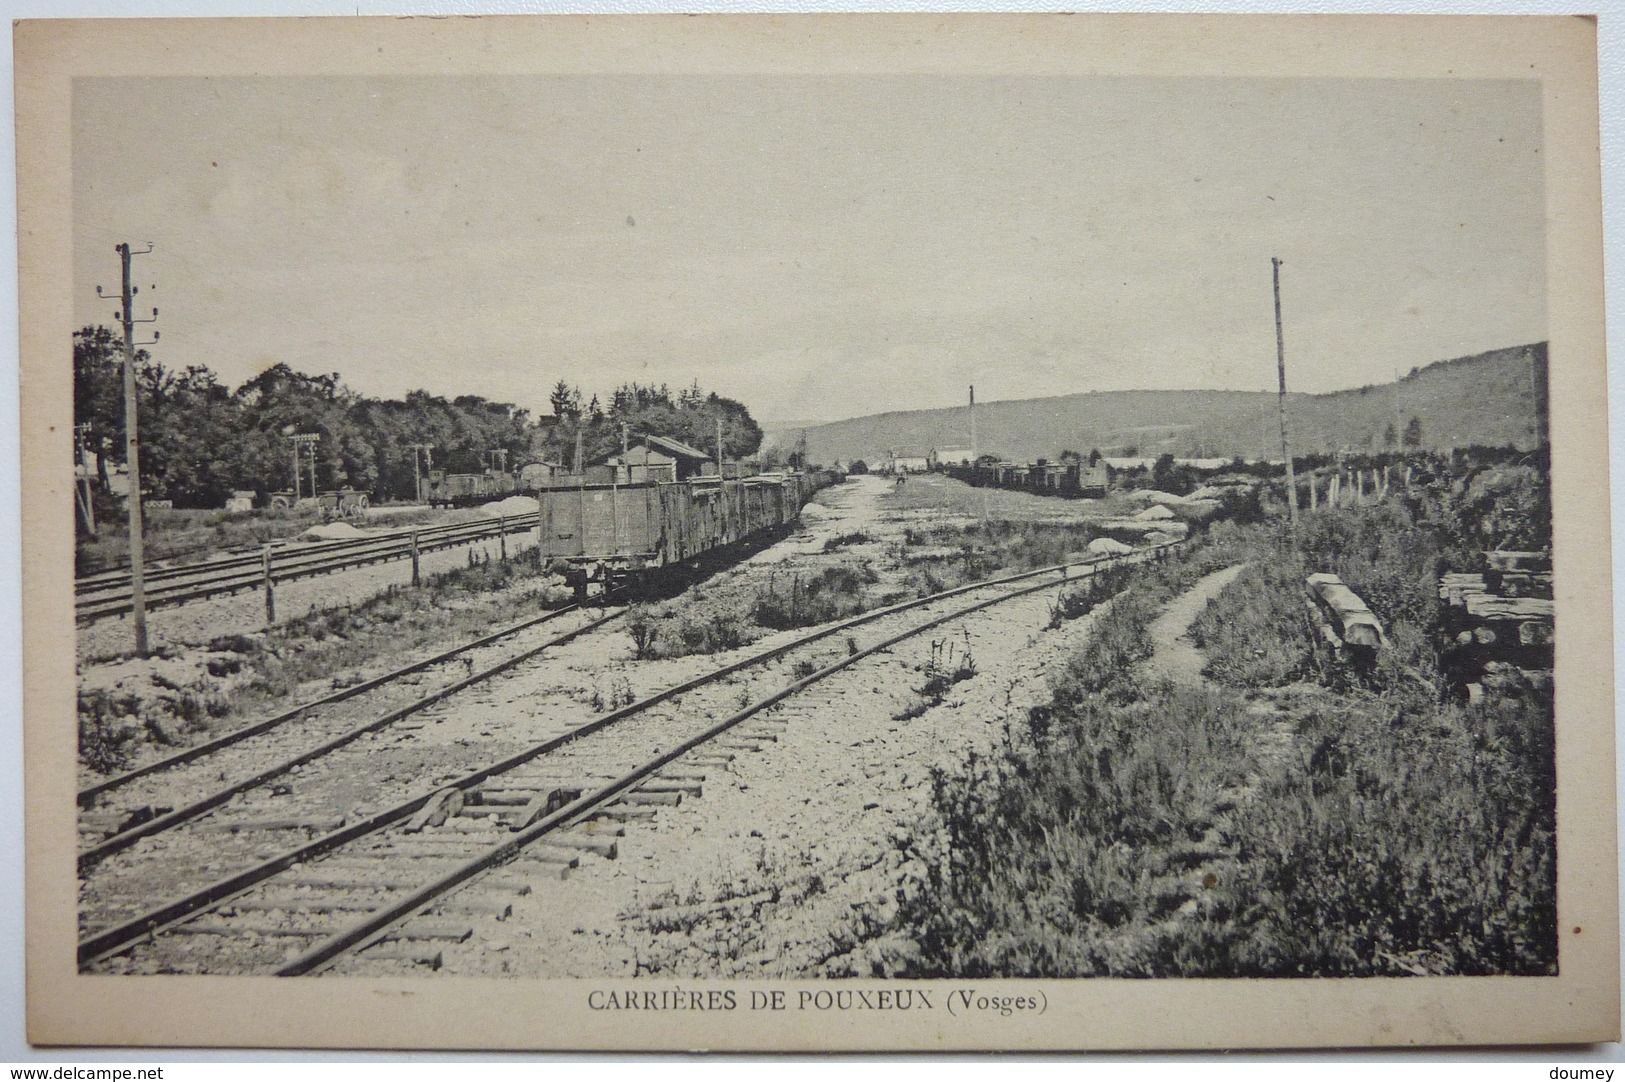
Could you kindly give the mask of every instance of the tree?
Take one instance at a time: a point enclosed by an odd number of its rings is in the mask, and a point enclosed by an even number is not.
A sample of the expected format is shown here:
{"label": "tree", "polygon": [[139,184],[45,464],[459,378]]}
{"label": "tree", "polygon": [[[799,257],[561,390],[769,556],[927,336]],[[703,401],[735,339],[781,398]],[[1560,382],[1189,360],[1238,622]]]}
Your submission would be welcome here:
{"label": "tree", "polygon": [[853,459],[849,465],[847,471],[849,474],[855,476],[868,474],[869,469],[865,461],[861,459]]}
{"label": "tree", "polygon": [[1395,426],[1393,422],[1389,422],[1386,427],[1382,438],[1383,446],[1388,448],[1392,448],[1396,446],[1398,442],[1398,435]]}
{"label": "tree", "polygon": [[1421,421],[1419,417],[1413,416],[1407,424],[1404,431],[1403,442],[1404,447],[1408,449],[1420,449],[1423,443],[1423,430]]}
{"label": "tree", "polygon": [[581,398],[579,390],[569,385],[561,378],[556,383],[549,396],[549,403],[555,417],[562,419],[579,414],[581,409]]}
{"label": "tree", "polygon": [[[107,466],[109,461],[123,462],[124,458],[124,412],[122,378],[122,340],[106,327],[84,327],[73,334],[74,376],[74,425],[89,425],[85,445],[96,455],[99,486],[105,495],[109,490]],[[145,358],[143,353],[138,355],[138,364]]]}

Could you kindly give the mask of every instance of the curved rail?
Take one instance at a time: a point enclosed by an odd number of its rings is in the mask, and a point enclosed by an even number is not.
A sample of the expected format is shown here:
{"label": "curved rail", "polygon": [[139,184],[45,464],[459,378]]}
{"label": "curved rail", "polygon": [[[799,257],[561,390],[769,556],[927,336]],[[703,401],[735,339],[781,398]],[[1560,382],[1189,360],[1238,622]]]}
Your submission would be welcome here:
{"label": "curved rail", "polygon": [[[290,867],[402,822],[450,789],[468,789],[673,698],[799,648],[859,626],[969,592],[1059,573],[1061,578],[1001,595],[929,620],[797,682],[707,730],[644,768],[551,814],[484,856],[488,862],[499,862],[562,823],[581,818],[671,760],[813,682],[893,644],[943,623],[1001,602],[1073,581],[1067,574],[1073,567],[1086,567],[1090,575],[1105,568],[1136,565],[1158,558],[1181,542],[1172,542],[1123,556],[1058,564],[970,584],[874,610],[824,627],[664,689],[624,707],[456,778],[357,822],[317,837],[185,895],[79,940],[77,959],[81,968],[120,953],[132,945],[229,902]],[[475,869],[440,887],[442,893],[477,873]],[[361,942],[379,929],[371,928],[356,933],[350,943]]]}
{"label": "curved rail", "polygon": [[233,730],[218,737],[112,776],[79,790],[76,801],[82,809],[93,806],[97,797],[142,777],[190,762],[270,730],[318,709],[345,701],[464,654],[580,610],[583,606],[579,603],[573,603],[518,623],[418,661],[302,704],[280,713]]}
{"label": "curved rail", "polygon": [[969,605],[923,622],[836,661],[747,706],[602,787],[549,814],[513,836],[414,891],[393,904],[370,914],[312,947],[276,971],[276,976],[295,976],[317,971],[347,952],[362,950],[418,911],[480,873],[508,861],[528,845],[561,828],[581,822],[675,760],[737,727],[742,722],[865,658],[936,627],[997,604],[1056,586],[1057,582],[1044,582]]}
{"label": "curved rail", "polygon": [[[172,829],[221,805],[234,796],[257,787],[298,767],[328,754],[360,738],[428,708],[459,692],[509,670],[549,649],[568,642],[621,616],[623,609],[598,618],[484,669],[469,675],[414,701],[328,739],[291,757],[212,792],[192,802],[112,835],[78,854],[78,868],[82,872],[113,853],[123,850],[141,839]],[[262,725],[258,731],[264,731],[270,725]]]}

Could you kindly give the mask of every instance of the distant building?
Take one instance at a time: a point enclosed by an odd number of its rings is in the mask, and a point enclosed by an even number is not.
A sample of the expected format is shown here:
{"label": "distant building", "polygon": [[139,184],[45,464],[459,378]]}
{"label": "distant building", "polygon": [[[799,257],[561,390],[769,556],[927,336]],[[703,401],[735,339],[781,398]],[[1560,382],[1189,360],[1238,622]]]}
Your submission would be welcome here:
{"label": "distant building", "polygon": [[888,451],[881,471],[892,474],[923,473],[931,469],[932,461],[929,455],[899,454],[895,451]]}
{"label": "distant building", "polygon": [[949,449],[933,449],[928,456],[930,463],[930,468],[935,469],[940,467],[972,465],[975,456],[972,450],[968,448],[951,448]]}
{"label": "distant building", "polygon": [[648,480],[659,481],[682,481],[692,477],[715,472],[714,458],[706,452],[669,438],[647,435],[621,455],[609,457],[604,464],[616,468],[620,482],[631,483]]}
{"label": "distant building", "polygon": [[522,490],[537,490],[556,486],[558,479],[566,473],[563,464],[549,460],[544,460],[539,462],[529,463],[523,466],[519,472],[518,487]]}
{"label": "distant building", "polygon": [[224,509],[229,512],[240,512],[252,510],[256,494],[254,490],[234,490],[231,495],[226,501]]}

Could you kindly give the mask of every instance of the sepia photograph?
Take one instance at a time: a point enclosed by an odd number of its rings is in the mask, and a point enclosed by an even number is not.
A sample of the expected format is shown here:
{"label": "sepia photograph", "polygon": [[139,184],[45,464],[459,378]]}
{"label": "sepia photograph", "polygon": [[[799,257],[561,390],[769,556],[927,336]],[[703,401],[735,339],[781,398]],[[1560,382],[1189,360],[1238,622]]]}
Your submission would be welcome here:
{"label": "sepia photograph", "polygon": [[[854,19],[480,20],[19,25],[18,57],[23,266],[26,545],[31,1031],[47,1042],[543,1047],[909,1047],[1170,1047],[1610,1039],[1618,1018],[1608,547],[1607,472],[1596,189],[1594,24],[1570,20],[1342,20],[1350,55],[1328,67],[1309,27],[1280,20]],[[560,1021],[442,1027],[421,1012],[514,993],[555,1005]],[[251,1017],[257,999],[302,1018],[365,988],[403,1004],[302,1023]],[[121,39],[174,46],[162,67],[93,66]],[[1291,1025],[1266,1006],[1306,999],[1333,1010]],[[260,66],[225,62],[257,40],[277,59]],[[177,1019],[170,996],[213,1001]]]}

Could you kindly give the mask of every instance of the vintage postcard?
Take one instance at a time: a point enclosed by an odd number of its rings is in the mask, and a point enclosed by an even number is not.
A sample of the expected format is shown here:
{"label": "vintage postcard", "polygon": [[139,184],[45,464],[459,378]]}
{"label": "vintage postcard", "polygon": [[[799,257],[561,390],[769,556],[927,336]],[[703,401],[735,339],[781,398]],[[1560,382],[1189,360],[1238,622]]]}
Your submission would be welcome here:
{"label": "vintage postcard", "polygon": [[16,30],[20,216],[29,1039],[47,1045],[686,1050],[1063,1050],[1578,1043],[1619,1037],[1609,532],[1594,21],[1579,18],[930,16],[23,21]]}

